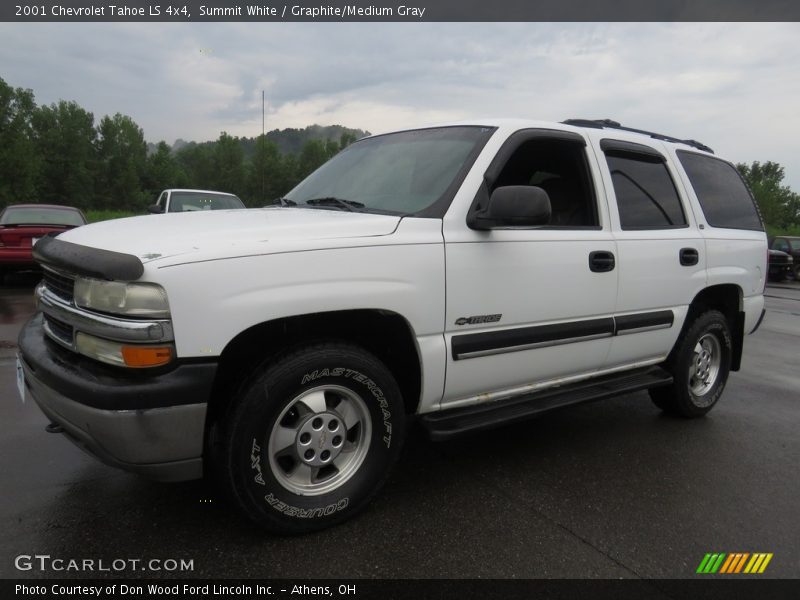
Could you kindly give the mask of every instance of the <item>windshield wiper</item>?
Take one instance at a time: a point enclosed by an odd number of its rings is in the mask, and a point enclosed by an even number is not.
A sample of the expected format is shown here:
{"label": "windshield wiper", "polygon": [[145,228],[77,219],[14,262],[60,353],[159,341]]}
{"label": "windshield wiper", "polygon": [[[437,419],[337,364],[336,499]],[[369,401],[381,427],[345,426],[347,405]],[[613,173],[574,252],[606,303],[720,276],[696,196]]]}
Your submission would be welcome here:
{"label": "windshield wiper", "polygon": [[296,202],[290,199],[283,197],[279,198],[278,197],[277,203],[282,206],[297,206]]}
{"label": "windshield wiper", "polygon": [[323,197],[319,198],[313,198],[305,201],[305,204],[313,206],[328,206],[337,207],[352,212],[356,212],[360,209],[366,208],[365,204],[356,201],[331,197]]}

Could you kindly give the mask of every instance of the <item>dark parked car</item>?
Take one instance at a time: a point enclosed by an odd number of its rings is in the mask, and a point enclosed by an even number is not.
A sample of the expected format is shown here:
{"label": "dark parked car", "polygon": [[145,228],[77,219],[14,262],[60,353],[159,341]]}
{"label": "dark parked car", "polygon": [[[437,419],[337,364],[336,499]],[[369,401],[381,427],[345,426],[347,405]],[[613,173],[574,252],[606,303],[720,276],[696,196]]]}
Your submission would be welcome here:
{"label": "dark parked car", "polygon": [[60,232],[86,224],[86,218],[80,210],[71,207],[42,204],[21,204],[8,206],[0,212],[0,283],[7,272],[29,270],[38,268],[32,257],[32,248],[39,239],[53,232]]}
{"label": "dark parked car", "polygon": [[794,262],[792,257],[788,254],[779,250],[769,249],[769,259],[768,276],[771,281],[782,281],[794,274]]}
{"label": "dark parked car", "polygon": [[792,236],[780,236],[769,239],[769,248],[789,254],[793,259],[793,271],[795,279],[800,281],[800,237]]}

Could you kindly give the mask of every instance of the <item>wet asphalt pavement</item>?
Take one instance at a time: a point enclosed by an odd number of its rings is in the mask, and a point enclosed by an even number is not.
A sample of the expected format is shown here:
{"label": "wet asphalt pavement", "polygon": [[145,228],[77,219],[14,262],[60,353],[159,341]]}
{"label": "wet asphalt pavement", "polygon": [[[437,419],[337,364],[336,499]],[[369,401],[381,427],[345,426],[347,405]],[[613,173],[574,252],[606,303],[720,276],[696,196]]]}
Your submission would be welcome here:
{"label": "wet asphalt pavement", "polygon": [[[642,392],[603,402],[575,407],[492,432],[434,445],[415,429],[407,442],[404,457],[386,486],[363,514],[341,526],[321,533],[292,538],[270,537],[252,529],[205,483],[158,484],[110,468],[89,457],[60,436],[44,433],[47,421],[32,401],[22,404],[16,391],[14,363],[16,332],[30,312],[34,279],[17,277],[0,289],[0,577],[52,577],[81,574],[16,570],[15,556],[40,554],[67,559],[192,559],[193,571],[171,574],[180,577],[391,578],[691,578],[706,552],[773,552],[767,575],[800,578],[800,285],[792,283],[767,287],[767,318],[758,332],[746,339],[743,370],[732,375],[720,404],[704,419],[689,421],[662,416]],[[127,569],[110,575],[128,577],[164,575]]]}

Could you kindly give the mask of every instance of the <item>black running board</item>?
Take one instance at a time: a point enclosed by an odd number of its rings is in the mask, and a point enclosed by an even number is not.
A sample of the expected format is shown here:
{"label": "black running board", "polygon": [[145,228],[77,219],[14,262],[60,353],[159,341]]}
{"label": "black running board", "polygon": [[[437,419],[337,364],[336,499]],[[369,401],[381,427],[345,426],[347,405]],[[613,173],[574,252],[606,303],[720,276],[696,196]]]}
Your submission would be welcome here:
{"label": "black running board", "polygon": [[422,415],[419,420],[434,441],[445,440],[469,432],[498,427],[508,423],[533,417],[552,410],[607,398],[660,386],[672,384],[673,377],[662,368],[654,366],[623,372],[550,388],[505,400],[449,409]]}

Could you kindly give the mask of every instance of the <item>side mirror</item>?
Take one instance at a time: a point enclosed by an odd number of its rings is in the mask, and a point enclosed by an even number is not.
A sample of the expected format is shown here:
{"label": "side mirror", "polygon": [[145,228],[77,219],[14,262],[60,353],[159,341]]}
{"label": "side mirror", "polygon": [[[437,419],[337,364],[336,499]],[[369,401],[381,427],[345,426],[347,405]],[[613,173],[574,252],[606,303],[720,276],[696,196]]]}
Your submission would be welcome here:
{"label": "side mirror", "polygon": [[153,205],[148,206],[147,210],[151,213],[155,214],[159,214],[163,213],[163,209],[157,204],[153,204]]}
{"label": "side mirror", "polygon": [[549,224],[551,214],[551,208],[549,196],[542,188],[534,186],[503,186],[495,189],[492,193],[486,208],[475,213],[469,220],[468,224],[472,229],[485,230],[502,227],[529,227]]}

